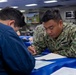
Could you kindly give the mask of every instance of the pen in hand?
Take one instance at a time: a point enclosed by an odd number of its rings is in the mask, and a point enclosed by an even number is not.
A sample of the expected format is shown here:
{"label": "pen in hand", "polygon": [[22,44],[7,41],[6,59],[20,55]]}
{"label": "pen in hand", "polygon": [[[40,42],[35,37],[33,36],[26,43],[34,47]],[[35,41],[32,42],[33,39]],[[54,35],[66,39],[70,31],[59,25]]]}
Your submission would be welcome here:
{"label": "pen in hand", "polygon": [[33,55],[37,54],[36,53],[36,49],[35,51],[34,45],[33,47],[32,45],[28,47],[28,49],[31,53]]}

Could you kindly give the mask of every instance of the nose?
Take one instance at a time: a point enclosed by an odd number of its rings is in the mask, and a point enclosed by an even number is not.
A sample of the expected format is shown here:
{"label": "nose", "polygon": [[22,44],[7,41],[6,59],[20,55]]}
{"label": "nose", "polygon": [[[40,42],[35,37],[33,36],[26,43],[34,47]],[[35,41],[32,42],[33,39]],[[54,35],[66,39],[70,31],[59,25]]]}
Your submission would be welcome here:
{"label": "nose", "polygon": [[45,31],[49,34],[53,33],[52,32],[52,30],[48,29]]}

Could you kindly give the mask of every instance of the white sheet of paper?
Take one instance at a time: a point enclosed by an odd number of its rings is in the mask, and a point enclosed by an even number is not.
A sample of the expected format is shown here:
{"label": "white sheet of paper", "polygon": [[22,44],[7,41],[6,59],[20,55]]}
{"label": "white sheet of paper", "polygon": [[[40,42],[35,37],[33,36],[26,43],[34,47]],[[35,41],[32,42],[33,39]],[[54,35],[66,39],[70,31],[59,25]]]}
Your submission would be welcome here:
{"label": "white sheet of paper", "polygon": [[51,74],[49,75],[76,75],[76,69],[67,67],[62,67],[62,68]]}
{"label": "white sheet of paper", "polygon": [[38,69],[42,67],[53,63],[54,62],[44,61],[40,61],[36,60],[35,66],[34,69]]}
{"label": "white sheet of paper", "polygon": [[38,60],[39,60],[43,59],[41,60],[45,60],[56,59],[61,58],[65,58],[67,57],[63,56],[53,53],[49,53],[49,54],[39,57],[34,58]]}

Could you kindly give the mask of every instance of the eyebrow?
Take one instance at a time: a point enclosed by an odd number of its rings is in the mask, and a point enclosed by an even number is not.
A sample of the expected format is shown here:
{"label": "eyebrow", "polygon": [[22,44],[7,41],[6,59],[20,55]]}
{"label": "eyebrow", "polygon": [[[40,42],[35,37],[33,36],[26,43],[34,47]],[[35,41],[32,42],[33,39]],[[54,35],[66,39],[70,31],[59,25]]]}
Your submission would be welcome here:
{"label": "eyebrow", "polygon": [[55,27],[53,25],[46,28],[45,26],[45,29],[47,29],[51,27]]}

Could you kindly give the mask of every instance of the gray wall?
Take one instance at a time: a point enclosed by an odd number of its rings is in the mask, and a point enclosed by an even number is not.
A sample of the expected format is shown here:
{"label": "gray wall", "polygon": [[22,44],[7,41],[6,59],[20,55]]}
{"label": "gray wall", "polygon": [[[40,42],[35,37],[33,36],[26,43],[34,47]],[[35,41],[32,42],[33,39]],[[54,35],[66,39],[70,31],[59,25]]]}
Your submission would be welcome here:
{"label": "gray wall", "polygon": [[59,8],[60,10],[60,11],[63,21],[71,22],[75,22],[75,19],[70,19],[72,18],[67,19],[65,16],[65,12],[68,11],[76,11],[76,6],[71,6],[69,7],[63,7]]}

